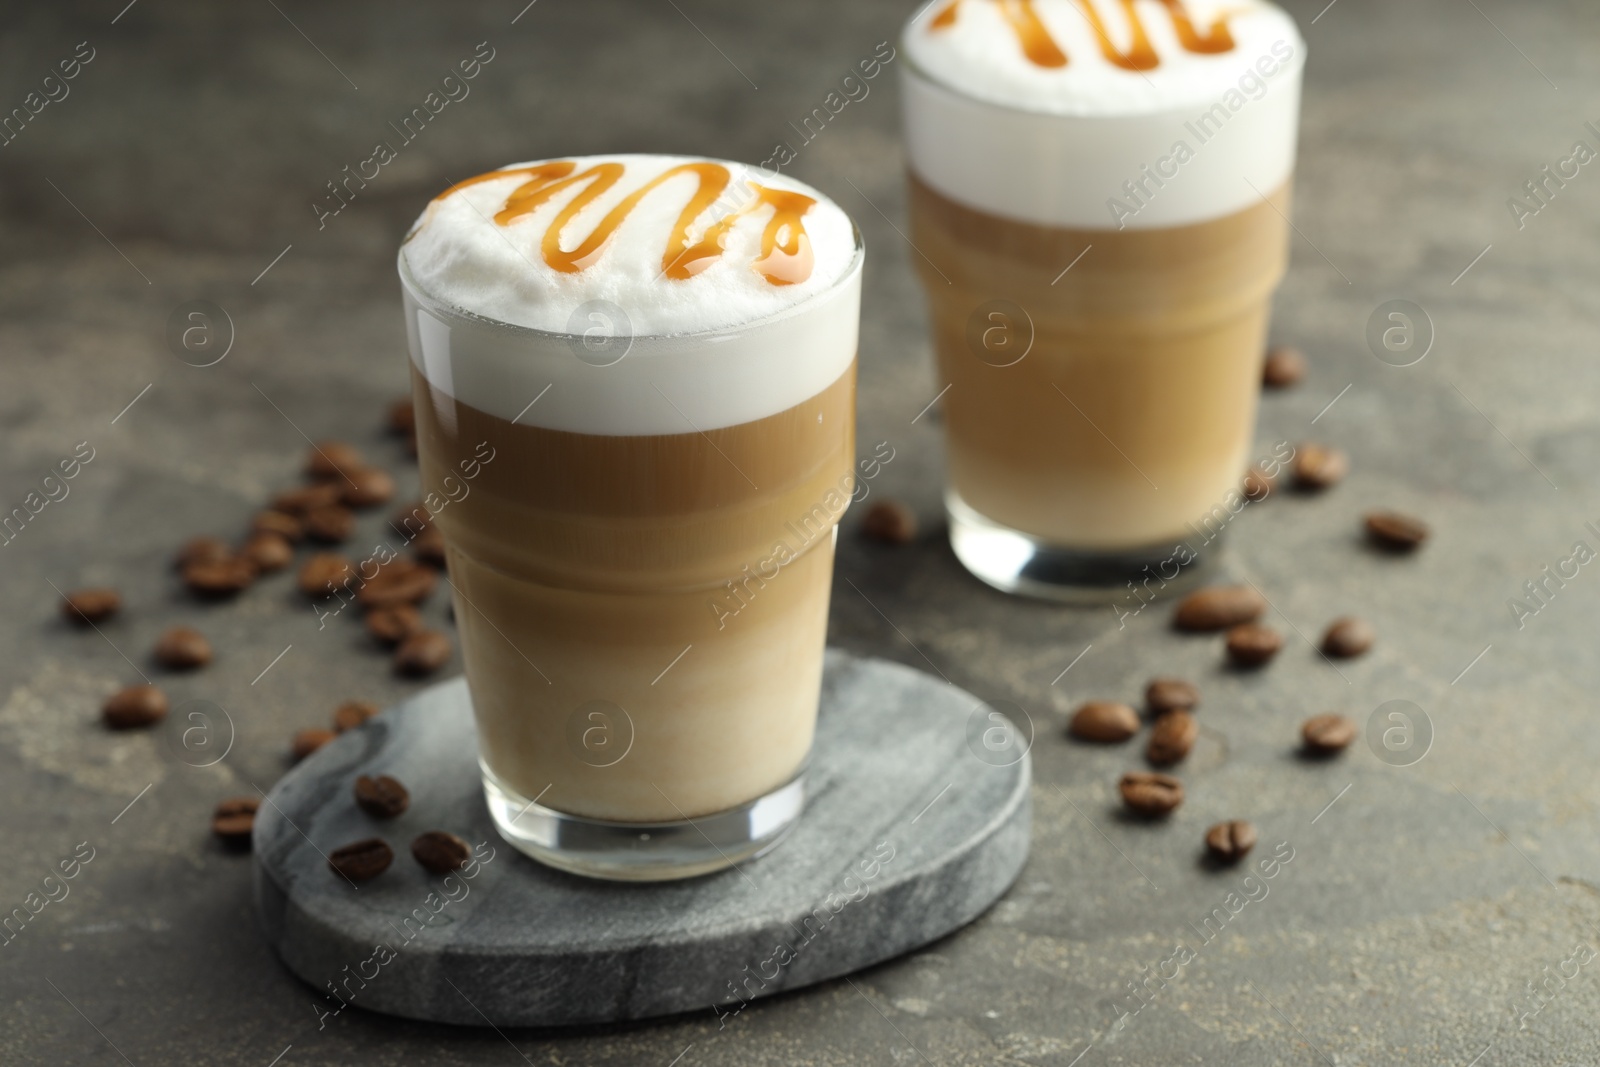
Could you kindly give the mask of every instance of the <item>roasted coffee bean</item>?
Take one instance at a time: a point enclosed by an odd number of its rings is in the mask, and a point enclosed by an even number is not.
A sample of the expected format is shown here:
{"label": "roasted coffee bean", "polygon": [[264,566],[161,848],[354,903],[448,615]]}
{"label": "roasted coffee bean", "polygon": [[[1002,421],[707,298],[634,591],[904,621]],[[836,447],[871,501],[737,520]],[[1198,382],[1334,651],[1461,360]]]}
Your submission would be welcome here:
{"label": "roasted coffee bean", "polygon": [[236,594],[249,586],[257,577],[257,569],[249,559],[239,556],[222,559],[196,561],[186,566],[182,573],[183,580],[190,590],[203,597],[219,598]]}
{"label": "roasted coffee bean", "polygon": [[1174,678],[1156,678],[1149,683],[1145,693],[1146,705],[1151,713],[1158,716],[1170,711],[1191,711],[1199,704],[1200,696],[1197,686],[1185,680]]}
{"label": "roasted coffee bean", "polygon": [[258,797],[240,796],[222,801],[215,808],[212,823],[213,832],[229,844],[241,845],[249,842],[253,828],[254,819],[260,802]]}
{"label": "roasted coffee bean", "polygon": [[1364,524],[1367,533],[1372,540],[1383,547],[1399,551],[1414,550],[1426,541],[1430,533],[1429,527],[1422,520],[1400,513],[1389,511],[1375,511],[1364,516]]}
{"label": "roasted coffee bean", "polygon": [[421,501],[417,501],[394,512],[389,519],[390,526],[402,536],[408,539],[413,538],[430,528],[433,516],[430,510]]}
{"label": "roasted coffee bean", "polygon": [[417,537],[413,543],[413,552],[418,561],[440,570],[447,569],[447,556],[445,540],[441,532],[435,527],[430,527]]}
{"label": "roasted coffee bean", "polygon": [[407,396],[396,400],[389,406],[387,424],[389,429],[396,434],[407,435],[415,432],[415,413],[411,397]]}
{"label": "roasted coffee bean", "polygon": [[1313,443],[1303,443],[1297,450],[1293,467],[1296,485],[1306,490],[1324,490],[1344,480],[1349,471],[1349,460],[1345,453],[1339,450]]}
{"label": "roasted coffee bean", "polygon": [[1146,758],[1152,765],[1167,766],[1181,761],[1189,754],[1198,736],[1198,722],[1188,711],[1175,710],[1164,714],[1157,719],[1147,745]]}
{"label": "roasted coffee bean", "polygon": [[862,523],[861,532],[868,539],[891,545],[904,545],[913,541],[917,533],[917,520],[910,508],[900,502],[891,500],[880,500],[870,507]]}
{"label": "roasted coffee bean", "polygon": [[344,475],[364,468],[366,464],[358,451],[347,443],[331,440],[327,440],[316,443],[308,454],[305,468],[308,476],[318,481],[340,479]]}
{"label": "roasted coffee bean", "polygon": [[1167,815],[1181,805],[1184,799],[1183,785],[1177,778],[1164,774],[1152,772],[1130,772],[1121,777],[1119,789],[1125,805],[1133,812],[1148,817]]}
{"label": "roasted coffee bean", "polygon": [[182,546],[175,557],[175,566],[181,571],[191,563],[205,561],[214,561],[228,559],[232,554],[231,549],[220,539],[208,536],[201,536],[190,539]]}
{"label": "roasted coffee bean", "polygon": [[362,509],[375,507],[391,499],[396,491],[393,477],[385,471],[375,468],[364,468],[347,473],[347,480],[342,482],[341,498],[343,503],[349,507]]}
{"label": "roasted coffee bean", "polygon": [[289,565],[293,559],[293,547],[287,539],[276,533],[261,531],[251,535],[240,549],[240,556],[252,563],[259,573],[275,572]]}
{"label": "roasted coffee bean", "polygon": [[1257,831],[1251,823],[1241,820],[1232,820],[1216,824],[1209,828],[1205,836],[1205,844],[1212,857],[1219,861],[1229,863],[1236,862],[1249,852],[1257,842]]}
{"label": "roasted coffee bean", "polygon": [[416,608],[408,604],[400,604],[373,610],[366,615],[365,624],[368,631],[381,642],[390,645],[395,645],[424,630],[424,622]]}
{"label": "roasted coffee bean", "polygon": [[1125,741],[1137,733],[1140,727],[1139,717],[1133,708],[1125,704],[1106,701],[1091,701],[1081,706],[1074,714],[1069,725],[1069,733],[1078,739],[1095,742],[1112,743]]}
{"label": "roasted coffee bean", "polygon": [[334,729],[341,733],[358,727],[379,713],[377,706],[367,701],[350,700],[343,703],[335,709],[332,719]]}
{"label": "roasted coffee bean", "polygon": [[1300,351],[1288,346],[1276,346],[1267,351],[1263,367],[1263,384],[1270,388],[1284,388],[1297,384],[1305,377],[1308,367],[1306,359]]}
{"label": "roasted coffee bean", "polygon": [[170,628],[161,635],[154,648],[154,657],[161,666],[176,670],[197,668],[210,662],[213,655],[212,647],[203,634],[193,628],[179,626]]}
{"label": "roasted coffee bean", "polygon": [[329,856],[329,865],[338,874],[353,882],[368,880],[382,874],[393,862],[393,851],[386,842],[378,838],[372,838],[347,845],[333,851]]}
{"label": "roasted coffee bean", "polygon": [[304,594],[315,599],[327,598],[346,586],[355,575],[355,566],[343,557],[330,553],[319,553],[309,558],[302,567],[297,578],[298,587]]}
{"label": "roasted coffee bean", "polygon": [[353,512],[341,505],[334,505],[316,509],[308,513],[305,520],[306,531],[312,539],[325,543],[341,543],[349,539],[355,529],[355,517]]}
{"label": "roasted coffee bean", "polygon": [[338,503],[340,498],[340,483],[322,482],[281,492],[274,497],[272,505],[273,509],[280,512],[302,517],[311,511]]}
{"label": "roasted coffee bean", "polygon": [[1267,475],[1265,471],[1257,467],[1253,467],[1247,471],[1242,484],[1242,492],[1246,499],[1252,502],[1258,502],[1269,496],[1275,487],[1276,479]]}
{"label": "roasted coffee bean", "polygon": [[369,610],[403,604],[415,604],[431,593],[437,582],[436,571],[408,558],[397,558],[382,566],[372,578],[364,582],[357,593],[357,601],[364,608]]}
{"label": "roasted coffee bean", "polygon": [[1283,638],[1275,630],[1256,623],[1248,623],[1231,628],[1226,634],[1226,650],[1228,657],[1233,664],[1240,667],[1259,667],[1271,660],[1282,648]]}
{"label": "roasted coffee bean", "polygon": [[1358,656],[1369,650],[1376,638],[1372,626],[1360,618],[1342,617],[1331,622],[1322,639],[1321,648],[1326,655],[1337,658],[1349,658]]}
{"label": "roasted coffee bean", "polygon": [[157,723],[166,716],[169,706],[168,699],[162,691],[153,685],[142,684],[123,689],[109,697],[102,706],[102,720],[107,727],[118,730],[145,727]]}
{"label": "roasted coffee bean", "polygon": [[397,649],[394,659],[395,670],[399,673],[411,676],[424,676],[432,673],[443,667],[450,660],[453,650],[449,638],[439,632],[424,631],[407,638]]}
{"label": "roasted coffee bean", "polygon": [[1302,736],[1306,750],[1312,753],[1325,755],[1338,752],[1350,745],[1358,735],[1358,725],[1349,718],[1333,713],[1325,713],[1310,718],[1302,725]]}
{"label": "roasted coffee bean", "polygon": [[1254,621],[1266,610],[1267,602],[1252,586],[1213,586],[1196,591],[1178,603],[1174,616],[1175,628],[1188,631],[1215,631]]}
{"label": "roasted coffee bean", "polygon": [[268,510],[257,514],[252,521],[251,533],[275,533],[293,544],[301,541],[305,535],[305,526],[301,519],[295,515],[284,511]]}
{"label": "roasted coffee bean", "polygon": [[78,589],[66,594],[62,604],[62,614],[69,621],[84,625],[100,622],[115,614],[121,607],[121,595],[114,589],[107,587]]}
{"label": "roasted coffee bean", "polygon": [[320,728],[309,728],[298,731],[292,738],[290,752],[293,760],[297,762],[309,756],[334,738],[334,732]]}
{"label": "roasted coffee bean", "polygon": [[411,851],[417,862],[430,872],[437,874],[445,874],[462,869],[471,858],[471,849],[462,839],[455,835],[442,831],[431,831],[418,836],[411,844]]}
{"label": "roasted coffee bean", "polygon": [[361,810],[371,817],[379,819],[390,819],[403,814],[409,806],[409,794],[403,785],[393,777],[384,775],[375,778],[363,775],[357,778],[354,787],[355,802]]}

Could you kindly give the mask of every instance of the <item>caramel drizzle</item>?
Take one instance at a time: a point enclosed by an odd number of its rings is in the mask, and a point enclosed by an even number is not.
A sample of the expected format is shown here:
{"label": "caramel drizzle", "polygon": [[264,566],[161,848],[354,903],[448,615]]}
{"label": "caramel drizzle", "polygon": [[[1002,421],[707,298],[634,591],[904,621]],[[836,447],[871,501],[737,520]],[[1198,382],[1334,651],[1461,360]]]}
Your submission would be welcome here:
{"label": "caramel drizzle", "polygon": [[[1102,56],[1119,68],[1131,71],[1144,71],[1158,67],[1161,61],[1151,42],[1134,0],[1118,0],[1132,31],[1130,48],[1122,51],[1112,40],[1106,24],[1090,0],[1074,0],[1094,31]],[[1027,59],[1039,67],[1058,68],[1068,65],[1068,58],[1053,38],[1038,13],[1033,0],[996,0]],[[1236,46],[1227,20],[1236,12],[1226,12],[1215,19],[1203,32],[1195,26],[1181,0],[1154,0],[1165,8],[1183,48],[1191,53],[1216,54],[1231,51]],[[954,26],[962,0],[949,0],[930,22],[930,30],[941,30]]]}
{"label": "caramel drizzle", "polygon": [[599,163],[579,172],[575,161],[563,160],[483,174],[454,185],[436,198],[435,203],[472,184],[520,174],[528,177],[510,193],[493,221],[505,227],[540,207],[565,189],[582,186],[546,229],[540,241],[542,258],[553,270],[575,274],[593,265],[631,212],[653,189],[683,173],[696,175],[697,190],[680,213],[670,233],[662,259],[662,274],[678,281],[695,276],[723,254],[726,236],[740,218],[768,206],[773,210],[761,238],[761,254],[751,266],[774,287],[805,281],[813,271],[814,253],[802,218],[817,201],[800,193],[748,183],[756,195],[734,211],[715,222],[692,245],[687,231],[721,195],[731,181],[727,167],[713,162],[692,162],[671,167],[626,196],[571,251],[562,249],[562,235],[579,213],[623,179],[625,164],[618,162]]}

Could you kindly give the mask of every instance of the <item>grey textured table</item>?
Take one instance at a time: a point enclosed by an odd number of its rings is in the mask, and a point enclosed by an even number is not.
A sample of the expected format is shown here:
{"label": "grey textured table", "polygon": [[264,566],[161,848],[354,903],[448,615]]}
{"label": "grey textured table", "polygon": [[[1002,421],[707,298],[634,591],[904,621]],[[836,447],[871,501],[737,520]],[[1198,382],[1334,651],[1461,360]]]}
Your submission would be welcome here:
{"label": "grey textured table", "polygon": [[[1048,1064],[1183,1062],[1262,1064],[1560,1064],[1600,1060],[1600,976],[1567,960],[1600,935],[1595,637],[1600,579],[1585,566],[1519,627],[1507,604],[1600,520],[1596,177],[1587,166],[1519,230],[1506,201],[1588,132],[1600,86],[1593,5],[1439,0],[1293,2],[1311,50],[1297,192],[1294,264],[1277,303],[1276,336],[1306,346],[1315,363],[1303,387],[1265,400],[1260,441],[1324,439],[1352,452],[1354,475],[1325,497],[1278,497],[1246,510],[1232,529],[1233,572],[1265,589],[1292,644],[1263,674],[1222,671],[1216,641],[1174,635],[1157,608],[1130,619],[1005,600],[960,572],[937,530],[940,456],[933,378],[906,244],[894,84],[885,76],[800,150],[794,172],[833,192],[860,222],[870,247],[862,348],[860,440],[895,448],[873,491],[911,501],[929,529],[915,547],[891,552],[842,537],[830,641],[904,662],[1025,710],[1036,726],[1033,857],[1007,899],[971,927],[905,960],[754,1006],[723,1029],[711,1012],[587,1033],[465,1030],[347,1012],[318,1029],[316,995],[279,966],[254,923],[248,858],[221,851],[205,829],[212,803],[280,776],[287,736],[350,696],[390,703],[407,692],[347,618],[322,630],[280,577],[233,604],[201,612],[174,585],[167,554],[191,532],[236,533],[263,496],[292,481],[307,435],[346,437],[414,479],[380,426],[382,404],[405,387],[393,246],[420,204],[447,182],[511,159],[592,151],[680,150],[759,160],[900,22],[910,4],[535,3],[431,6],[183,3],[114,1],[9,11],[0,43],[0,106],[11,109],[85,39],[95,58],[0,154],[0,331],[5,359],[0,504],[7,512],[84,440],[96,458],[0,552],[6,655],[0,665],[0,907],[19,907],[83,841],[94,858],[0,950],[0,1060],[7,1063],[464,1064]],[[1127,823],[1116,815],[1114,780],[1136,753],[1071,746],[1058,735],[1066,711],[1087,696],[1132,697],[1155,671],[1189,674],[1205,688],[1202,742],[1183,770],[1191,800],[1167,826]],[[176,700],[214,700],[236,727],[232,752],[209,769],[186,765],[159,734],[109,736],[93,722],[100,698],[136,676],[160,627],[199,619],[221,651],[208,671],[166,682]],[[1362,745],[1335,762],[1306,764],[1292,750],[1302,716],[1335,708],[1361,719],[1389,699],[1414,700],[1433,722],[1433,749],[1413,767],[1388,766]],[[319,231],[312,204],[483,40],[496,51],[472,86]],[[1194,932],[1244,877],[1196,862],[1206,824],[1245,815],[1295,855],[1208,945]],[[1373,309],[1399,297],[1425,306],[1439,333],[1430,356],[1403,370],[1376,361],[1362,338]],[[227,359],[203,370],[175,360],[164,336],[173,308],[198,298],[226,307],[238,331]],[[1431,518],[1436,541],[1414,559],[1381,558],[1359,545],[1354,516],[1383,503]],[[51,588],[99,581],[121,585],[130,608],[99,637],[60,624]],[[1343,611],[1368,615],[1382,636],[1375,652],[1334,672],[1301,639]],[[1144,982],[1186,937],[1199,954],[1120,1027],[1130,982]]]}

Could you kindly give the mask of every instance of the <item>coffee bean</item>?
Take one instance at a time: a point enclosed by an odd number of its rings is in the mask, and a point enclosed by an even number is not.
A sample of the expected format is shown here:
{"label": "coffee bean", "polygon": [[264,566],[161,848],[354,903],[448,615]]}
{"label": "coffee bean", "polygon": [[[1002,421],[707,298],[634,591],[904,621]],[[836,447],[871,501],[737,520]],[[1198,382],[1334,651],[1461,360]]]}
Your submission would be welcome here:
{"label": "coffee bean", "polygon": [[340,441],[324,440],[315,444],[307,456],[305,469],[308,476],[317,481],[341,479],[342,475],[363,469],[366,465],[361,455],[353,446]]}
{"label": "coffee bean", "polygon": [[1253,467],[1247,471],[1242,484],[1242,492],[1245,497],[1252,502],[1258,502],[1269,496],[1275,487],[1276,479],[1267,475],[1262,469]]}
{"label": "coffee bean", "polygon": [[1125,741],[1137,733],[1140,727],[1139,717],[1133,708],[1125,704],[1106,701],[1090,701],[1079,708],[1070,721],[1069,732],[1072,736],[1082,740],[1106,743],[1113,743]]}
{"label": "coffee bean", "polygon": [[386,842],[378,838],[372,838],[347,845],[333,851],[329,856],[329,865],[338,874],[353,882],[365,881],[380,875],[389,868],[393,860],[393,851]]}
{"label": "coffee bean", "polygon": [[384,775],[375,778],[363,775],[357,778],[354,787],[354,797],[359,808],[373,819],[388,819],[396,817],[407,811],[409,804],[409,794],[403,785],[393,777]]}
{"label": "coffee bean", "polygon": [[304,594],[315,599],[327,598],[346,586],[355,575],[355,567],[346,558],[330,553],[320,553],[309,558],[302,567],[297,578],[298,587]]}
{"label": "coffee bean", "polygon": [[917,520],[910,508],[897,501],[883,500],[874,504],[868,511],[862,523],[861,532],[864,537],[881,543],[893,545],[904,545],[913,541],[917,533]]}
{"label": "coffee bean", "polygon": [[437,874],[445,874],[462,869],[471,858],[471,848],[456,835],[441,831],[431,831],[418,836],[411,844],[411,851],[417,862],[430,872]]}
{"label": "coffee bean", "polygon": [[1157,719],[1147,745],[1146,758],[1152,765],[1165,766],[1180,762],[1189,754],[1198,736],[1198,723],[1189,712],[1178,710],[1165,713]]}
{"label": "coffee bean", "polygon": [[396,491],[393,477],[385,471],[375,468],[365,468],[349,472],[341,492],[342,502],[349,507],[361,509],[375,507],[391,499]]}
{"label": "coffee bean", "polygon": [[1259,667],[1271,660],[1282,649],[1283,639],[1276,631],[1260,624],[1250,623],[1231,628],[1226,634],[1226,652],[1231,662],[1238,667]]}
{"label": "coffee bean", "polygon": [[1371,539],[1382,547],[1400,551],[1414,550],[1426,541],[1430,533],[1429,527],[1422,520],[1400,513],[1389,511],[1375,511],[1367,514],[1364,518],[1365,529]]}
{"label": "coffee bean", "polygon": [[1270,388],[1284,388],[1297,384],[1305,377],[1308,367],[1304,355],[1297,349],[1286,346],[1276,346],[1267,351],[1263,367],[1263,384]]}
{"label": "coffee bean", "polygon": [[407,539],[412,538],[430,528],[433,518],[431,511],[421,501],[417,501],[393,513],[389,520],[390,526]]}
{"label": "coffee bean", "polygon": [[296,762],[303,760],[335,737],[332,731],[320,728],[309,728],[298,731],[292,738],[290,751],[292,759]]}
{"label": "coffee bean", "polygon": [[267,510],[257,514],[252,521],[251,533],[274,533],[295,544],[302,540],[305,534],[305,525],[300,518],[287,512],[272,510]]}
{"label": "coffee bean", "polygon": [[1345,748],[1352,743],[1358,734],[1358,727],[1354,721],[1338,714],[1326,713],[1309,718],[1302,726],[1302,736],[1306,750],[1312,753],[1324,755],[1335,753]]}
{"label": "coffee bean", "polygon": [[189,564],[195,562],[225,560],[233,554],[227,544],[218,538],[207,536],[201,536],[190,539],[182,546],[175,557],[175,566],[181,571]]}
{"label": "coffee bean", "polygon": [[1178,603],[1174,616],[1175,628],[1188,631],[1211,631],[1222,630],[1257,619],[1267,608],[1266,600],[1251,586],[1213,586],[1196,591]]}
{"label": "coffee bean", "polygon": [[255,565],[247,558],[235,556],[217,560],[202,560],[191,563],[184,568],[182,576],[185,583],[191,591],[203,597],[218,598],[234,595],[246,588],[255,580],[257,573]]}
{"label": "coffee bean", "polygon": [[1182,804],[1184,797],[1183,785],[1177,778],[1164,774],[1152,772],[1129,772],[1120,779],[1119,788],[1124,803],[1133,812],[1148,817],[1167,815]]}
{"label": "coffee bean", "polygon": [[1191,711],[1199,704],[1200,696],[1197,686],[1185,680],[1174,678],[1158,678],[1151,681],[1147,687],[1145,694],[1146,705],[1151,713],[1158,716],[1170,711]]}
{"label": "coffee bean", "polygon": [[210,643],[199,631],[188,627],[178,626],[167,629],[159,638],[154,649],[154,658],[161,666],[176,670],[191,669],[206,665],[212,660],[213,652]]}
{"label": "coffee bean", "polygon": [[390,645],[395,645],[420,632],[425,628],[423,620],[416,608],[407,603],[375,609],[366,615],[365,624],[368,631],[381,642]]}
{"label": "coffee bean", "polygon": [[443,667],[450,660],[453,650],[449,638],[439,632],[425,631],[407,638],[397,649],[394,659],[394,668],[399,673],[412,676],[424,676],[432,673]]}
{"label": "coffee bean", "polygon": [[338,503],[340,499],[340,485],[332,482],[322,482],[281,492],[274,497],[272,504],[274,510],[296,516],[303,517],[311,511]]}
{"label": "coffee bean", "polygon": [[379,713],[377,706],[367,701],[350,700],[343,703],[336,708],[332,718],[334,729],[341,733],[358,727]]}
{"label": "coffee bean", "polygon": [[396,400],[391,404],[388,410],[387,424],[389,429],[396,434],[407,435],[415,432],[415,412],[410,395]]}
{"label": "coffee bean", "polygon": [[107,699],[102,707],[102,720],[107,727],[118,730],[146,727],[160,721],[166,716],[169,706],[168,699],[162,691],[153,685],[143,684],[122,689]]}
{"label": "coffee bean", "polygon": [[418,561],[442,571],[447,567],[447,556],[445,539],[437,527],[430,527],[417,537],[413,544],[413,551]]}
{"label": "coffee bean", "polygon": [[224,800],[215,807],[212,823],[212,831],[228,844],[243,845],[249,842],[253,828],[254,819],[260,802],[258,797],[241,796]]}
{"label": "coffee bean", "polygon": [[1363,620],[1352,617],[1341,617],[1331,622],[1322,639],[1321,648],[1326,655],[1337,658],[1349,658],[1361,655],[1370,649],[1375,640],[1375,634],[1372,626]]}
{"label": "coffee bean", "polygon": [[1349,471],[1349,459],[1343,451],[1312,443],[1304,443],[1298,448],[1293,467],[1296,484],[1300,488],[1310,490],[1324,490],[1344,480]]}
{"label": "coffee bean", "polygon": [[1251,823],[1240,819],[1218,823],[1209,828],[1205,836],[1205,843],[1209,852],[1216,860],[1229,863],[1236,862],[1249,852],[1257,842],[1257,831]]}
{"label": "coffee bean", "polygon": [[417,459],[419,452],[418,438],[415,432],[406,435],[405,444],[407,454],[413,459]]}
{"label": "coffee bean", "polygon": [[357,593],[357,602],[367,610],[403,604],[414,604],[430,594],[438,581],[435,571],[413,560],[397,558],[382,566],[377,574],[363,584]]}
{"label": "coffee bean", "polygon": [[305,521],[306,530],[312,539],[325,543],[340,543],[348,540],[354,531],[355,523],[354,513],[342,505],[332,505],[313,510],[307,514]]}
{"label": "coffee bean", "polygon": [[114,589],[107,587],[76,589],[66,595],[62,604],[62,614],[69,621],[84,625],[100,622],[115,614],[121,607],[121,595]]}
{"label": "coffee bean", "polygon": [[260,573],[277,572],[290,564],[293,559],[293,547],[287,539],[276,533],[261,531],[251,535],[240,549],[240,556],[251,562]]}

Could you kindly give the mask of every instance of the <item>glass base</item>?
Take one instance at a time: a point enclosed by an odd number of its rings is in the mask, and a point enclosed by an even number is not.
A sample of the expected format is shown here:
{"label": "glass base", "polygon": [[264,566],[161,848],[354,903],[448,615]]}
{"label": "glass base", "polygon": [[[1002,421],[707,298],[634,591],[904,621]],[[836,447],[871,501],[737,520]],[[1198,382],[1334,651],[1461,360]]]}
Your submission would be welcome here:
{"label": "glass base", "polygon": [[547,808],[507,787],[481,762],[486,802],[500,835],[515,848],[543,864],[578,875],[616,881],[661,881],[688,878],[724,869],[760,855],[777,845],[798,821],[805,798],[805,770],[774,791],[732,809],[690,820],[655,823],[623,823],[587,818]]}
{"label": "glass base", "polygon": [[1092,605],[1127,603],[1130,612],[1157,598],[1186,592],[1202,582],[1214,569],[1221,552],[1220,533],[1198,549],[1191,539],[1175,539],[1154,545],[1116,550],[1092,550],[1052,545],[1032,535],[999,524],[969,507],[952,488],[945,493],[950,541],[955,555],[971,574],[1000,591],[1062,603]]}

